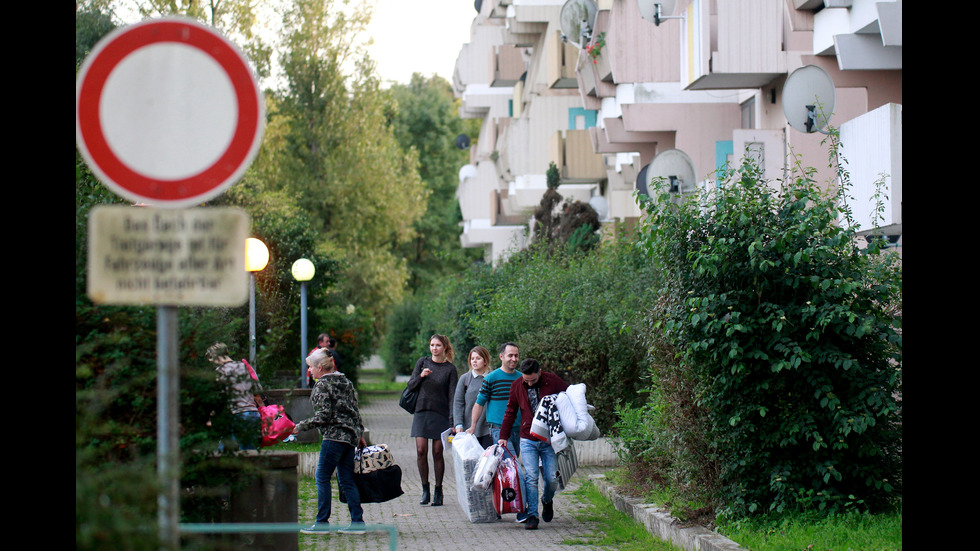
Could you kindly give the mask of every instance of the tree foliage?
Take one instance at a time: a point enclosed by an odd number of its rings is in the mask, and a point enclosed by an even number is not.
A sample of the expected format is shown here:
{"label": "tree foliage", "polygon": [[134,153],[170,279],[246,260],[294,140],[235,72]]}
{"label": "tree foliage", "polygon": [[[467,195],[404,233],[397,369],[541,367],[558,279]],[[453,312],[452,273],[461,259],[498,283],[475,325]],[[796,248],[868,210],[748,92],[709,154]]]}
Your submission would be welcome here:
{"label": "tree foliage", "polygon": [[563,196],[557,191],[560,184],[560,173],[556,164],[551,162],[546,173],[547,190],[543,194],[539,205],[534,212],[534,237],[552,247],[563,246],[572,251],[592,249],[599,241],[598,231],[601,227],[598,215],[592,206],[584,202],[567,200],[559,207]]}
{"label": "tree foliage", "polygon": [[424,354],[428,336],[436,332],[449,335],[455,348],[463,355],[476,344],[495,351],[502,342],[512,341],[519,344],[522,358],[532,357],[539,360],[545,370],[556,373],[569,383],[587,383],[589,402],[597,407],[592,414],[603,431],[611,430],[617,406],[642,404],[644,345],[630,328],[641,322],[642,313],[636,306],[648,302],[649,282],[654,275],[649,264],[624,239],[621,243],[613,240],[594,251],[574,253],[562,249],[552,250],[540,243],[514,255],[495,270],[486,265],[473,266],[458,277],[450,278],[437,290],[424,297],[420,309],[420,329],[414,340],[414,357]]}
{"label": "tree foliage", "polygon": [[370,12],[343,9],[330,2],[297,0],[284,16],[284,49],[281,58],[286,87],[276,94],[276,110],[270,114],[270,124],[280,129],[270,146],[282,154],[268,160],[272,165],[257,168],[270,178],[265,185],[290,191],[311,215],[321,238],[318,250],[341,261],[342,268],[336,291],[346,302],[366,312],[372,328],[367,335],[372,343],[383,328],[387,310],[401,299],[409,272],[406,261],[396,251],[414,236],[413,225],[423,213],[429,193],[418,176],[416,154],[402,151],[395,138],[387,116],[393,108],[390,97],[381,90],[369,58],[356,56],[359,32],[366,26]]}
{"label": "tree foliage", "polygon": [[430,193],[425,214],[414,223],[414,237],[399,248],[400,254],[408,260],[411,273],[408,283],[409,290],[414,291],[426,288],[445,276],[457,272],[482,256],[480,249],[462,249],[459,238],[462,217],[456,197],[459,167],[468,162],[469,151],[456,147],[456,137],[465,131],[466,123],[457,115],[458,101],[454,97],[450,83],[437,76],[427,78],[415,72],[408,84],[394,84],[389,90],[395,103],[391,121],[395,136],[402,149],[415,152],[419,160],[418,170],[420,178]]}
{"label": "tree foliage", "polygon": [[852,507],[879,509],[901,492],[901,319],[888,307],[901,299],[901,269],[896,256],[856,248],[853,230],[839,227],[836,197],[821,193],[806,171],[777,187],[761,180],[757,167],[746,163],[717,190],[676,205],[662,187],[653,198],[639,197],[649,216],[640,245],[665,272],[658,304],[651,318],[650,338],[657,355],[654,371],[657,391],[684,391],[662,412],[672,434],[698,437],[672,439],[676,454],[699,466],[689,484],[718,488],[723,509],[736,514],[813,508],[828,511]]}

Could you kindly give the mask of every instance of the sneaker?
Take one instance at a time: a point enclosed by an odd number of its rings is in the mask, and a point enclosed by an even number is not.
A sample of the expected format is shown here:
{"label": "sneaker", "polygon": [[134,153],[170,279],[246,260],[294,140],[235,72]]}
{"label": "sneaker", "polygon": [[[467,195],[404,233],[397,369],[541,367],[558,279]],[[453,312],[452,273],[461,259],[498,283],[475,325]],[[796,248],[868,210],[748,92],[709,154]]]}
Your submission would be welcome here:
{"label": "sneaker", "polygon": [[542,508],[543,506],[542,515],[542,520],[545,522],[551,522],[554,514],[553,509],[553,501],[546,503],[542,502]]}
{"label": "sneaker", "polygon": [[300,529],[300,533],[307,534],[324,534],[329,533],[330,529],[329,523],[315,523],[308,528]]}
{"label": "sneaker", "polygon": [[527,520],[529,515],[525,512],[522,512],[517,514],[515,522],[518,523],[525,523]]}
{"label": "sneaker", "polygon": [[362,522],[353,522],[347,527],[338,531],[341,533],[346,534],[357,535],[366,533],[365,524]]}
{"label": "sneaker", "polygon": [[539,523],[537,516],[529,516],[526,523],[525,528],[527,530],[534,530],[538,529]]}

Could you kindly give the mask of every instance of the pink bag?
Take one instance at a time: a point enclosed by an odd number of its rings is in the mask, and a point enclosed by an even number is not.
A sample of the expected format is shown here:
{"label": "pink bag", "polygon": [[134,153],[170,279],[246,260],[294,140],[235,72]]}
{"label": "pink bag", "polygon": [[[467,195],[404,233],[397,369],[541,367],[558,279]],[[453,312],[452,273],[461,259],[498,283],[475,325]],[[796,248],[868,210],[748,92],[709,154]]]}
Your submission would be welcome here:
{"label": "pink bag", "polygon": [[277,405],[268,405],[260,408],[262,440],[259,446],[264,447],[275,445],[289,436],[296,425],[286,416],[283,406]]}
{"label": "pink bag", "polygon": [[520,474],[513,456],[505,447],[505,451],[510,456],[501,458],[493,482],[494,489],[493,504],[498,514],[517,513],[522,513],[524,509],[523,497],[521,491]]}

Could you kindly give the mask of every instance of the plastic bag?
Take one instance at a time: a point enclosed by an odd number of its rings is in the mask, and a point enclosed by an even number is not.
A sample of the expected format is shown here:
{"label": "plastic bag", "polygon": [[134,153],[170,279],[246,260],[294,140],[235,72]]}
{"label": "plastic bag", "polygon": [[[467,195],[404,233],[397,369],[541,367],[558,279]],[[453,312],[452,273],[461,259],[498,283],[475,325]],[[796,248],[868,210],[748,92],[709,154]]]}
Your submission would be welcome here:
{"label": "plastic bag", "polygon": [[509,452],[507,457],[502,458],[499,464],[496,475],[493,480],[493,505],[498,514],[519,513],[524,512],[524,502],[521,487],[521,475],[516,461]]}
{"label": "plastic bag", "polygon": [[494,522],[498,519],[493,503],[493,493],[491,489],[482,490],[470,488],[479,461],[484,450],[475,435],[464,432],[455,435],[451,448],[453,452],[457,493],[457,501],[472,524]]}
{"label": "plastic bag", "polygon": [[454,454],[459,455],[462,459],[473,460],[478,460],[484,449],[480,444],[476,436],[466,432],[462,432],[455,435],[453,441],[451,448]]}
{"label": "plastic bag", "polygon": [[260,446],[265,447],[275,445],[288,437],[293,431],[295,424],[287,417],[283,406],[277,405],[269,405],[259,408],[261,423],[261,433],[262,437]]}
{"label": "plastic bag", "polygon": [[504,449],[500,445],[494,444],[487,448],[481,456],[474,477],[472,488],[476,489],[485,490],[489,488],[493,482],[498,466],[503,455]]}

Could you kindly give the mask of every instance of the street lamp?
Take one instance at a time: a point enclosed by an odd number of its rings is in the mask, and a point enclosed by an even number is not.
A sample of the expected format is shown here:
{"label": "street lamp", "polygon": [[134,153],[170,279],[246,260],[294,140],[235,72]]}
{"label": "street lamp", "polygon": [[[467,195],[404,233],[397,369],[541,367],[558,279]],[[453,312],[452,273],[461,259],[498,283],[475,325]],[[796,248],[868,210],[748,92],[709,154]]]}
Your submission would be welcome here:
{"label": "street lamp", "polygon": [[305,375],[305,364],[307,340],[307,282],[311,280],[315,273],[315,268],[312,262],[304,257],[294,262],[291,268],[291,273],[295,280],[300,282],[301,286],[301,303],[300,307],[301,321],[301,347],[300,388],[307,388],[307,378]]}
{"label": "street lamp", "polygon": [[246,269],[249,273],[249,361],[254,364],[255,360],[256,347],[255,324],[255,272],[260,271],[265,268],[269,260],[269,253],[268,249],[264,243],[258,239],[249,237],[246,241]]}

